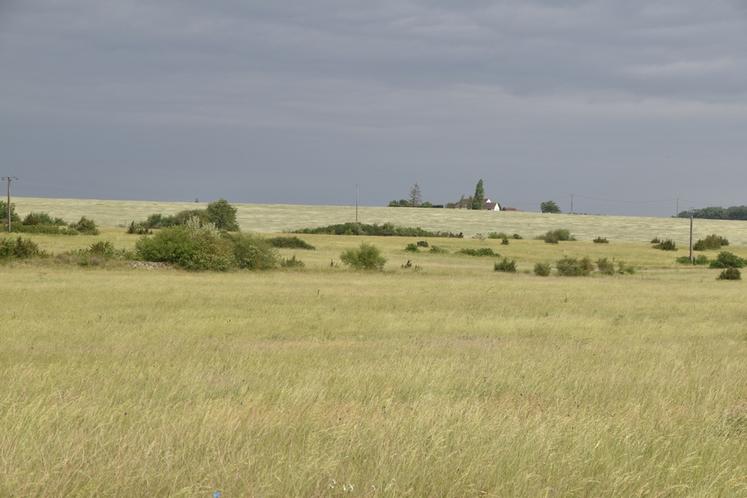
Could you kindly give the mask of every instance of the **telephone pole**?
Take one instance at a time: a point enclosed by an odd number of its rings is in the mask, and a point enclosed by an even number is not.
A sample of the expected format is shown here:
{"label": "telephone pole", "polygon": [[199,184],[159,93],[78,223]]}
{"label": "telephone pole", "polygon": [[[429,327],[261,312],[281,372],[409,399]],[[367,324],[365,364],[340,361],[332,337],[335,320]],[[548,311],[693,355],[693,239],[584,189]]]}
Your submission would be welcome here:
{"label": "telephone pole", "polygon": [[576,194],[570,194],[570,214],[574,214],[574,195]]}
{"label": "telephone pole", "polygon": [[355,222],[358,223],[358,216],[359,196],[359,185],[357,184],[355,185],[356,189],[356,193],[355,210]]}
{"label": "telephone pole", "polygon": [[2,177],[2,181],[7,181],[7,214],[8,232],[12,232],[11,206],[11,185],[14,180],[18,180],[18,178],[13,176],[5,176],[7,177]]}

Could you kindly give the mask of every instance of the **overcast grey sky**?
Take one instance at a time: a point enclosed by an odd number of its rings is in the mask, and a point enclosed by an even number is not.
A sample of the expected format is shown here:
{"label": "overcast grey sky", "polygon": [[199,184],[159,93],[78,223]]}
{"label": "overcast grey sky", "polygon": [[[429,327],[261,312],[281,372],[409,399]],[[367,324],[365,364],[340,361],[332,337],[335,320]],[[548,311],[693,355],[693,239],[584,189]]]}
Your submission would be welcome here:
{"label": "overcast grey sky", "polygon": [[362,204],[379,205],[406,196],[409,185],[419,181],[424,198],[441,204],[471,193],[478,178],[485,180],[487,194],[500,202],[533,211],[542,200],[555,199],[567,210],[569,193],[576,193],[576,209],[593,213],[672,214],[677,195],[684,199],[679,206],[747,203],[747,0],[498,0],[342,0],[270,1],[210,0],[0,0],[0,174],[19,176],[18,195],[136,199],[183,200],[225,198],[236,202],[351,203],[359,182]]}

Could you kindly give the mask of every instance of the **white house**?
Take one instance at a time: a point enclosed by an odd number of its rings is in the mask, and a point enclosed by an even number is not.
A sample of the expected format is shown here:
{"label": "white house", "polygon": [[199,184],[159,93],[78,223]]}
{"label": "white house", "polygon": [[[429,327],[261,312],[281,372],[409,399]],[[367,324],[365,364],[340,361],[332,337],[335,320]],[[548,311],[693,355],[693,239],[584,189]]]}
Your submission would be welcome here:
{"label": "white house", "polygon": [[488,198],[487,200],[486,198],[485,204],[484,206],[486,210],[499,211],[501,211],[501,207],[499,203],[491,201],[492,200]]}

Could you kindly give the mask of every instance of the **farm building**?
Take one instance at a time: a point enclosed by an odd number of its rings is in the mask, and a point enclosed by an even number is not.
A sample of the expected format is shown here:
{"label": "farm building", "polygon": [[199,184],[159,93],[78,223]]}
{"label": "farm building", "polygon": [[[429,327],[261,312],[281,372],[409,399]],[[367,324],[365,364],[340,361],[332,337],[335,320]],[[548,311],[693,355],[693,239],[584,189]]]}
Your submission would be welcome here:
{"label": "farm building", "polygon": [[484,206],[484,209],[494,211],[501,211],[501,207],[499,203],[491,201],[491,199],[486,199]]}

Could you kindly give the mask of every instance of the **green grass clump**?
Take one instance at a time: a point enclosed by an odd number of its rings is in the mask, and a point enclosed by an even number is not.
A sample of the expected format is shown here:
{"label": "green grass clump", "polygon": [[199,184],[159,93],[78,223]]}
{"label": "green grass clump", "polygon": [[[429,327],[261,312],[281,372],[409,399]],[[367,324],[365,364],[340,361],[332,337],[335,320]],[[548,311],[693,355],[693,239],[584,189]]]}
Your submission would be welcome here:
{"label": "green grass clump", "polygon": [[362,243],[359,247],[347,250],[340,255],[340,260],[345,264],[357,270],[382,270],[387,260],[382,255],[380,250],[376,247],[367,243]]}
{"label": "green grass clump", "polygon": [[676,262],[680,264],[695,265],[709,265],[709,258],[705,255],[701,254],[694,257],[692,262],[688,256],[683,256],[676,258]]}
{"label": "green grass clump", "polygon": [[290,248],[306,250],[315,250],[315,247],[302,239],[296,236],[284,236],[282,237],[274,237],[267,239],[271,246],[277,248]]}
{"label": "green grass clump", "polygon": [[430,247],[430,251],[429,252],[433,254],[448,254],[448,250],[440,246],[435,246],[435,245]]}
{"label": "green grass clump", "polygon": [[425,240],[420,240],[416,242],[417,247],[428,248],[429,246],[429,242]]}
{"label": "green grass clump", "polygon": [[608,275],[613,275],[616,273],[615,262],[609,260],[607,257],[598,259],[596,263],[598,271],[603,274]]}
{"label": "green grass clump", "polygon": [[669,239],[661,240],[653,245],[653,248],[668,251],[674,251],[677,249],[676,244],[673,240]]}
{"label": "green grass clump", "polygon": [[580,258],[582,259],[567,257],[565,257],[557,261],[556,266],[559,275],[564,276],[588,276],[594,269],[594,265],[588,257]]}
{"label": "green grass clump", "polygon": [[535,275],[545,277],[550,275],[551,273],[551,265],[549,264],[539,262],[535,264],[534,269],[534,273]]}
{"label": "green grass clump", "polygon": [[419,250],[419,248],[417,244],[415,243],[410,243],[406,245],[405,250],[405,251],[410,252],[418,252]]}
{"label": "green grass clump", "polygon": [[498,257],[501,255],[497,253],[491,248],[488,247],[484,248],[464,248],[459,250],[458,253],[471,256],[484,257],[488,256],[493,257]]}
{"label": "green grass clump", "polygon": [[283,268],[301,268],[305,267],[304,262],[299,259],[298,260],[294,254],[291,258],[283,258],[279,265]]}
{"label": "green grass clump", "polygon": [[507,258],[503,258],[501,262],[496,262],[494,265],[494,271],[499,272],[503,272],[514,273],[517,271],[516,262]]}

